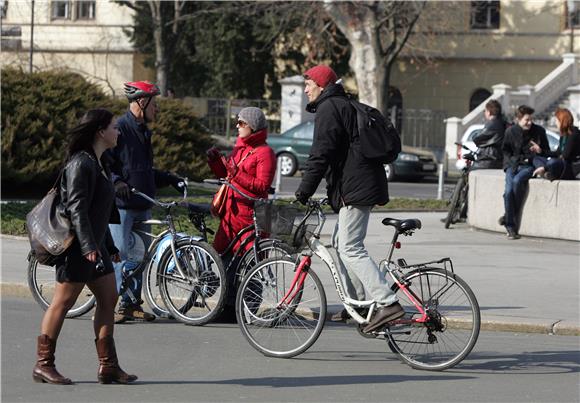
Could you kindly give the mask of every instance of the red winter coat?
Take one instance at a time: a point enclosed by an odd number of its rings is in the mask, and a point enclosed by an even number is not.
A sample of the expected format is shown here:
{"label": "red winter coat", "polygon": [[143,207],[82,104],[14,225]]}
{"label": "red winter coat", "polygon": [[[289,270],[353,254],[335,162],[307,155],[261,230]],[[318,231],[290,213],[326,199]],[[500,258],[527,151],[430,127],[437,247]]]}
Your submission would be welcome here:
{"label": "red winter coat", "polygon": [[[272,183],[276,169],[276,158],[274,152],[266,143],[267,130],[263,129],[244,139],[238,138],[231,155],[227,158],[228,162],[234,161],[238,167],[236,174],[230,180],[234,186],[250,196],[258,198],[267,198],[269,189]],[[247,199],[228,188],[225,216],[221,220],[213,245],[217,252],[222,254],[239,231],[252,223],[253,202]],[[227,175],[227,171],[221,159],[207,162],[216,177],[224,179]],[[251,234],[251,231],[235,243],[233,251],[237,251],[241,242]],[[246,250],[252,245],[249,243]]]}

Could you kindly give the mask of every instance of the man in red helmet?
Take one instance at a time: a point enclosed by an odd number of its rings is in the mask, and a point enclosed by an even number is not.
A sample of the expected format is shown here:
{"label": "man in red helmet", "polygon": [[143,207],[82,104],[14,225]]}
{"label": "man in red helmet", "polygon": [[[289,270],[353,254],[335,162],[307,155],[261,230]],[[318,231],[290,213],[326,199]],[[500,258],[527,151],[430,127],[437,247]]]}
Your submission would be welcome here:
{"label": "man in red helmet", "polygon": [[[371,207],[388,203],[388,185],[383,165],[379,162],[373,163],[362,157],[358,135],[356,113],[350,103],[342,85],[337,83],[337,76],[329,66],[319,65],[304,72],[305,92],[309,101],[307,112],[316,113],[313,142],[302,180],[296,193],[296,199],[305,205],[316,190],[322,178],[326,175],[327,189],[329,203],[338,216],[337,223],[332,236],[332,243],[338,254],[339,259],[349,277],[346,284],[350,294],[354,293],[359,300],[365,299],[366,294],[376,301],[378,308],[370,322],[362,331],[369,332],[379,330],[389,322],[403,316],[404,311],[380,270],[368,253],[364,245]],[[348,312],[344,311],[333,317],[333,320],[346,320]]]}
{"label": "man in red helmet", "polygon": [[[143,256],[133,256],[135,241],[131,232],[136,229],[151,232],[150,226],[138,223],[151,218],[151,204],[147,200],[131,193],[130,189],[134,188],[154,198],[156,188],[171,185],[181,192],[180,182],[184,179],[165,171],[154,169],[151,141],[152,134],[146,123],[154,121],[159,110],[155,97],[161,93],[156,85],[146,81],[126,82],[124,89],[129,102],[129,109],[125,115],[118,119],[117,124],[120,135],[116,147],[108,153],[112,160],[112,177],[117,195],[116,202],[121,218],[121,224],[111,224],[110,228],[115,244],[120,252],[121,262],[115,265],[118,287],[121,283],[122,272],[131,270],[137,267]],[[116,324],[131,320],[140,320],[151,321],[155,319],[154,315],[143,311],[141,297],[142,277],[138,276],[129,286],[129,290],[121,296],[118,312],[115,316]],[[147,250],[150,239],[143,239]]]}

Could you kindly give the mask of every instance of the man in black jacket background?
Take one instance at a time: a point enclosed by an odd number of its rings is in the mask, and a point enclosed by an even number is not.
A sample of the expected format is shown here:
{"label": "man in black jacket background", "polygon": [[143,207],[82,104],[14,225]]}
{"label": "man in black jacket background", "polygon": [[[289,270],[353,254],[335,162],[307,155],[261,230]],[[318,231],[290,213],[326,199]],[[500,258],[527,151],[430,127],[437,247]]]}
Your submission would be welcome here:
{"label": "man in black jacket background", "polygon": [[502,147],[503,153],[503,168],[506,174],[504,195],[505,215],[499,219],[500,224],[506,227],[508,239],[512,240],[521,238],[518,233],[520,215],[529,180],[532,176],[534,171],[533,160],[535,156],[547,156],[550,151],[545,129],[531,122],[534,109],[525,105],[520,105],[516,112],[516,124],[507,129]]}
{"label": "man in black jacket background", "polygon": [[477,159],[474,165],[474,169],[502,169],[503,154],[502,147],[506,127],[506,123],[503,118],[501,104],[496,100],[489,100],[485,106],[485,116],[486,122],[482,131],[474,137],[473,141],[478,148]]}
{"label": "man in black jacket background", "polygon": [[[337,76],[329,66],[319,65],[305,71],[305,91],[309,100],[306,110],[316,114],[313,143],[302,180],[296,193],[296,199],[305,204],[314,193],[323,177],[326,176],[328,198],[331,206],[338,215],[337,224],[332,235],[332,243],[346,269],[352,283],[357,289],[357,297],[361,299],[365,290],[377,303],[379,308],[371,321],[363,330],[369,332],[379,329],[387,323],[404,315],[404,311],[376,264],[369,255],[364,245],[371,208],[377,204],[382,205],[388,202],[388,186],[383,164],[364,159],[360,151],[360,144],[356,127],[356,113],[349,101],[342,85],[336,84]],[[364,290],[356,286],[362,283]]]}

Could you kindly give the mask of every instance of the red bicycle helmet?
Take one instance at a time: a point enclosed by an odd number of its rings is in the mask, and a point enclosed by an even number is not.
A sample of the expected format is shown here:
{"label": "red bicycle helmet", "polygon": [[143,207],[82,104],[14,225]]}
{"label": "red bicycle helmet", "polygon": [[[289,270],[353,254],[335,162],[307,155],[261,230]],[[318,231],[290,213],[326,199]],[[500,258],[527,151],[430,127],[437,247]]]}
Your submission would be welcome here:
{"label": "red bicycle helmet", "polygon": [[139,81],[135,82],[128,82],[124,84],[124,90],[125,94],[129,101],[133,101],[142,98],[150,98],[159,95],[160,91],[158,87],[154,84],[147,81]]}

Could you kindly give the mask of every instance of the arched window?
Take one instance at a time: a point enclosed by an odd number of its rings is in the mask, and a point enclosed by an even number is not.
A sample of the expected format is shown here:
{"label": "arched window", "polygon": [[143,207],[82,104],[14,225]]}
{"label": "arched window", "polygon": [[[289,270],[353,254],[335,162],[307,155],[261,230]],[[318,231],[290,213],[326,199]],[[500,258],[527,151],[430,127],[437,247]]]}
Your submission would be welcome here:
{"label": "arched window", "polygon": [[389,88],[388,108],[389,114],[388,118],[392,121],[396,128],[400,131],[402,130],[402,121],[403,99],[402,94],[398,88],[391,86]]}
{"label": "arched window", "polygon": [[491,96],[491,92],[483,88],[480,88],[475,90],[472,94],[470,98],[469,105],[469,111],[471,111],[481,104],[483,102],[490,96]]}

